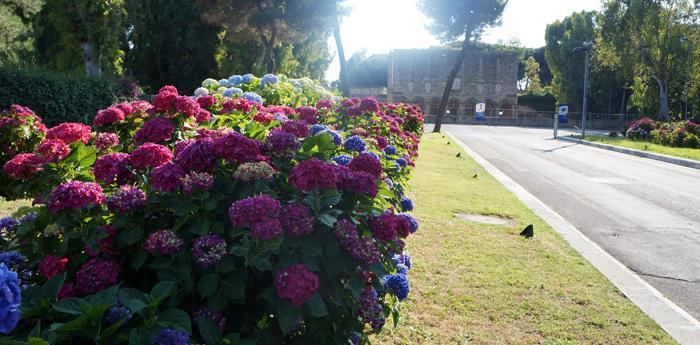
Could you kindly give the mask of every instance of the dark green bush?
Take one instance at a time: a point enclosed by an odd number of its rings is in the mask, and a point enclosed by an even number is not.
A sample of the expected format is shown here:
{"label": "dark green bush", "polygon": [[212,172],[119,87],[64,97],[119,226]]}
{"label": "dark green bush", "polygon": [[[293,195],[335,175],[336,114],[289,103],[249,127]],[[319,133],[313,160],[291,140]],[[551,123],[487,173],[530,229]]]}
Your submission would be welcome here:
{"label": "dark green bush", "polygon": [[37,113],[49,127],[63,122],[82,122],[90,124],[96,111],[112,104],[115,100],[111,81],[107,79],[72,76],[37,70],[28,70],[6,67],[1,67],[0,72],[0,108],[6,108],[13,104],[18,104],[29,107]]}
{"label": "dark green bush", "polygon": [[518,96],[518,105],[522,107],[525,106],[532,108],[537,111],[554,111],[556,107],[556,99],[551,93],[547,93],[542,95],[531,93],[527,94]]}

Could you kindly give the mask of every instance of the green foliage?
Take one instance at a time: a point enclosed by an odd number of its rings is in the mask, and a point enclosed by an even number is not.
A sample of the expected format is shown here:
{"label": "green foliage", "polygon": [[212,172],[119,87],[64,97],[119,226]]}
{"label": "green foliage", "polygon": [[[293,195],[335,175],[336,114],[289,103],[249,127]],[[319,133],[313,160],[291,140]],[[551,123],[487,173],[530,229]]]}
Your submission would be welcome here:
{"label": "green foliage", "polygon": [[553,94],[549,93],[540,94],[534,93],[526,93],[528,94],[518,95],[518,105],[532,108],[538,111],[554,111],[557,103],[557,101]]}
{"label": "green foliage", "polygon": [[200,81],[216,72],[216,61],[215,56],[218,48],[220,28],[204,22],[201,18],[202,14],[196,0],[177,0],[169,1],[147,0],[127,0],[128,24],[132,29],[128,31],[127,40],[131,45],[126,54],[126,68],[146,89],[146,93],[154,94],[161,85],[173,85],[185,92],[189,92],[198,86]]}
{"label": "green foliage", "polygon": [[31,24],[31,20],[35,14],[39,11],[43,2],[42,0],[16,0],[14,1],[6,1],[0,2],[0,65],[8,63],[15,64],[26,63],[34,49],[34,31]]}
{"label": "green foliage", "polygon": [[117,76],[122,74],[123,51],[121,46],[124,33],[125,6],[123,0],[54,0],[46,2],[37,18],[37,25],[39,29],[37,41],[38,57],[38,63],[54,70],[73,72],[84,71],[85,75],[98,76],[104,74],[111,76]]}
{"label": "green foliage", "polygon": [[360,51],[352,55],[348,61],[348,65],[350,84],[353,87],[376,87],[387,86],[388,70],[388,55],[382,54],[366,56],[366,51]]}
{"label": "green foliage", "polygon": [[605,3],[604,9],[598,18],[598,30],[599,61],[603,65],[621,72],[625,79],[631,81],[634,94],[631,101],[645,113],[657,114],[663,119],[668,120],[672,114],[681,112],[687,70],[688,42],[697,41],[698,35],[697,28],[693,28],[691,22],[697,20],[698,12],[685,0],[642,0],[622,1],[616,0]]}
{"label": "green foliage", "polygon": [[429,27],[431,32],[444,42],[453,42],[460,39],[466,39],[470,41],[478,41],[481,35],[486,28],[499,24],[502,13],[508,1],[506,0],[481,0],[473,1],[451,0],[421,0],[419,3],[420,8],[429,18],[433,19]]}
{"label": "green foliage", "polygon": [[91,123],[93,117],[97,110],[107,107],[115,100],[110,81],[106,79],[70,76],[45,71],[10,68],[0,68],[0,108],[6,108],[13,104],[20,104],[28,107],[35,111],[44,121],[48,125],[53,125],[63,122],[78,122]]}

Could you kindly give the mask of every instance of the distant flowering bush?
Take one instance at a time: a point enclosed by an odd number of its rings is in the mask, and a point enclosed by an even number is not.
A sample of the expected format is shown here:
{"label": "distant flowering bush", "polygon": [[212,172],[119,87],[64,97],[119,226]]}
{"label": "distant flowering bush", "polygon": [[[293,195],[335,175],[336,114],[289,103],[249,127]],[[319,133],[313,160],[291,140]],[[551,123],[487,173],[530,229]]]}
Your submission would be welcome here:
{"label": "distant flowering bush", "polygon": [[19,140],[4,157],[2,178],[12,186],[12,195],[34,197],[34,212],[20,218],[0,218],[0,331],[17,344],[38,343],[28,337],[45,339],[50,344],[102,343],[107,344],[327,344],[368,343],[367,334],[381,330],[387,321],[398,320],[399,302],[409,297],[411,258],[404,252],[405,238],[418,230],[418,221],[408,213],[415,205],[406,195],[422,129],[422,113],[414,106],[380,103],[373,99],[335,100],[309,80],[270,75],[242,75],[220,80],[208,79],[195,92],[195,97],[185,96],[172,86],[162,87],[151,102],[121,103],[98,112],[93,126],[66,122],[47,130],[29,109],[15,106],[0,117],[2,140]]}
{"label": "distant flowering bush", "polygon": [[642,117],[630,123],[628,129],[625,134],[630,139],[648,141],[661,145],[675,147],[682,147],[696,149],[700,149],[700,124],[690,121],[664,122],[657,122],[648,117]]}

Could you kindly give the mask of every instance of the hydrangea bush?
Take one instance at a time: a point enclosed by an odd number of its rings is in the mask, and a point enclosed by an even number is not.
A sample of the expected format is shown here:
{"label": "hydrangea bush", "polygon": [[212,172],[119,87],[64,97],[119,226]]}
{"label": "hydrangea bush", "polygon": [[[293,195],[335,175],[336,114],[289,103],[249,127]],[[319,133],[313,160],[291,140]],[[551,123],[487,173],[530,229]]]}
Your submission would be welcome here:
{"label": "hydrangea bush", "polygon": [[[183,96],[172,86],[163,87],[151,102],[138,101],[115,105],[98,113],[92,126],[66,122],[33,137],[34,142],[3,164],[4,177],[13,179],[21,193],[34,197],[34,212],[18,219],[0,219],[0,285],[0,333],[14,344],[355,344],[367,342],[367,334],[380,331],[386,323],[399,322],[399,302],[408,298],[410,261],[403,240],[418,229],[418,221],[408,213],[414,204],[405,196],[423,125],[423,115],[416,106],[380,103],[371,98],[336,101],[319,98],[314,106],[293,106],[268,101],[271,88],[286,82],[283,77],[234,76],[232,84],[245,88],[241,94],[197,92],[197,97]],[[265,89],[256,98],[243,95],[256,87]],[[222,82],[204,82],[210,91]],[[306,102],[318,98],[306,95]]]}
{"label": "hydrangea bush", "polygon": [[226,97],[242,97],[250,101],[268,105],[287,105],[295,107],[306,105],[313,105],[320,100],[329,100],[334,99],[334,95],[318,83],[308,78],[290,79],[283,75],[267,74],[261,77],[257,77],[251,74],[234,75],[226,79],[207,79],[202,82],[202,86],[193,92],[195,96],[212,95],[219,94]]}

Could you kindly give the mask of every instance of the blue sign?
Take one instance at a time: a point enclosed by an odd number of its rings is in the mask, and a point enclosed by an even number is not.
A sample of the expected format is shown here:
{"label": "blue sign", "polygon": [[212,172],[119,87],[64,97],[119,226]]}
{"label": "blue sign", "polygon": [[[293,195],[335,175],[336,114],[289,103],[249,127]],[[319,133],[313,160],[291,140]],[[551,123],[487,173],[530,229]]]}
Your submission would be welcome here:
{"label": "blue sign", "polygon": [[478,121],[484,121],[485,119],[485,103],[477,103],[475,109],[475,119]]}
{"label": "blue sign", "polygon": [[558,115],[558,121],[560,124],[564,124],[568,123],[568,105],[566,104],[562,104],[559,106]]}

